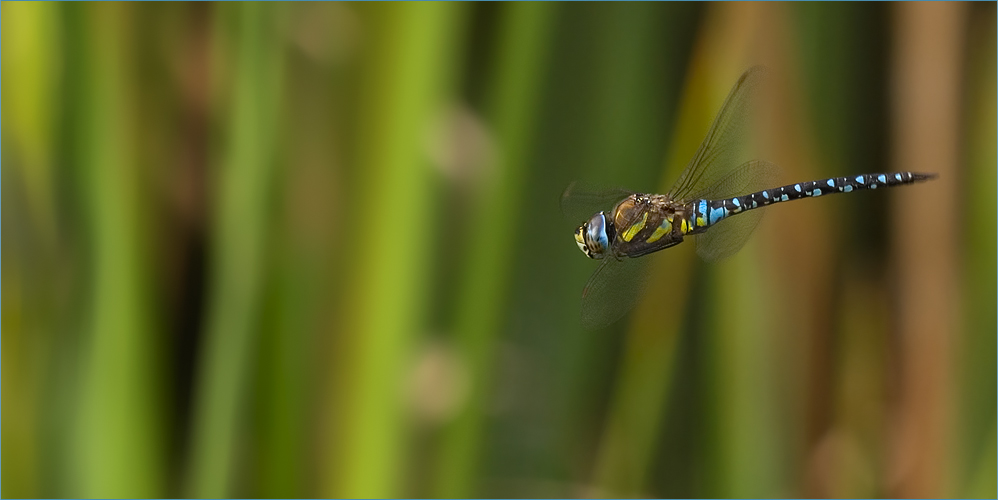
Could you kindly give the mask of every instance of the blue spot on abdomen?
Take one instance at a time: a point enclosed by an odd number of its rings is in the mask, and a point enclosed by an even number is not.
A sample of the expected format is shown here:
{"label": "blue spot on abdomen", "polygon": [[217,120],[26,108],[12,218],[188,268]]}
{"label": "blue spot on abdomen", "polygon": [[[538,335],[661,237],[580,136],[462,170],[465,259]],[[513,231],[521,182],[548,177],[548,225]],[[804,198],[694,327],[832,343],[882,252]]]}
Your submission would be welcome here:
{"label": "blue spot on abdomen", "polygon": [[713,224],[725,217],[725,210],[722,206],[718,208],[712,208],[709,213],[708,220],[709,224]]}

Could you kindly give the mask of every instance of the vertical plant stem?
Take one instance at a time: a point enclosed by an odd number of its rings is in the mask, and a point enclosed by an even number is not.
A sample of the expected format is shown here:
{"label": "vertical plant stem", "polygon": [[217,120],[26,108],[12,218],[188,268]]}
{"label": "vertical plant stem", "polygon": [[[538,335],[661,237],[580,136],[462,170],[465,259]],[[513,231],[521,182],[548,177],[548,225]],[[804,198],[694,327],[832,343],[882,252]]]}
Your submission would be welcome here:
{"label": "vertical plant stem", "polygon": [[[45,389],[43,374],[50,371],[54,358],[52,348],[57,315],[51,291],[53,282],[60,274],[60,259],[55,257],[57,250],[54,187],[57,138],[55,122],[58,99],[60,48],[61,39],[57,35],[60,21],[58,4],[39,3],[3,3],[0,7],[0,59],[4,83],[0,97],[3,114],[4,150],[2,180],[5,235],[17,235],[3,240],[2,323],[0,327],[2,366],[2,426],[0,455],[18,458],[2,460],[3,494],[9,497],[45,497],[50,490],[42,490],[42,481],[46,474],[40,441],[47,428],[44,417],[45,403],[51,396]],[[26,221],[31,223],[28,231],[18,230]]]}
{"label": "vertical plant stem", "polygon": [[[613,494],[638,495],[645,493],[668,399],[674,388],[670,387],[675,369],[677,340],[687,320],[682,313],[688,310],[689,291],[692,286],[692,271],[696,264],[692,245],[681,245],[653,263],[652,276],[644,299],[635,311],[625,342],[621,372],[615,389],[596,464],[597,485]],[[724,47],[746,47],[751,23],[722,5],[711,5],[695,46],[677,117],[677,122],[665,163],[665,173],[660,182],[660,192],[666,192],[702,140],[732,81],[748,66],[742,53]],[[665,478],[674,482],[679,478]]]}
{"label": "vertical plant stem", "polygon": [[425,154],[429,129],[447,94],[456,62],[453,56],[462,5],[451,3],[399,3],[372,6],[372,46],[359,109],[364,110],[357,133],[359,184],[345,241],[350,243],[351,274],[346,285],[347,295],[344,311],[344,328],[349,344],[337,354],[342,391],[334,401],[335,425],[332,435],[330,468],[324,476],[322,496],[387,497],[402,495],[406,441],[403,385],[413,346],[423,327],[429,264],[435,226],[432,217],[431,169]]}
{"label": "vertical plant stem", "polygon": [[233,494],[231,482],[235,473],[238,440],[242,431],[248,379],[252,373],[259,319],[271,180],[274,176],[276,124],[283,45],[277,29],[283,7],[258,3],[240,3],[225,6],[234,9],[237,29],[230,122],[231,134],[217,175],[210,260],[212,270],[203,343],[195,390],[193,433],[187,475],[188,494],[197,497],[221,497]]}
{"label": "vertical plant stem", "polygon": [[28,215],[45,243],[53,245],[55,234],[55,208],[53,186],[55,151],[52,143],[56,125],[57,94],[60,54],[57,49],[60,39],[52,34],[59,28],[57,4],[41,3],[36,5],[10,3],[3,6],[4,70],[8,77],[8,84],[3,91],[3,102],[6,108],[3,125],[7,127],[21,168],[19,172],[30,211]]}
{"label": "vertical plant stem", "polygon": [[[716,267],[708,295],[714,299],[707,309],[707,316],[713,318],[710,347],[717,384],[710,388],[717,392],[715,430],[720,451],[721,467],[728,490],[723,495],[771,496],[779,494],[781,458],[780,453],[790,438],[782,436],[778,424],[777,402],[771,386],[777,375],[772,370],[775,352],[771,325],[766,323],[766,318],[774,317],[760,298],[774,295],[767,273],[760,269],[761,251],[757,240],[748,245],[732,258]],[[756,290],[748,295],[744,290]]]}
{"label": "vertical plant stem", "polygon": [[[884,288],[885,261],[882,250],[889,217],[883,214],[891,192],[855,197],[841,203],[822,201],[772,213],[769,228],[823,228],[817,231],[774,230],[769,253],[782,263],[773,270],[780,274],[777,289],[787,291],[775,301],[783,340],[775,345],[788,354],[796,350],[800,407],[805,417],[796,420],[804,423],[797,451],[804,458],[793,465],[803,477],[800,486],[805,496],[867,496],[881,492],[877,469],[857,467],[840,458],[843,447],[861,443],[856,461],[882,456],[884,441],[880,438],[887,401],[881,392],[887,375],[890,314],[885,302],[890,292]],[[792,4],[797,43],[793,43],[807,99],[805,108],[811,116],[799,138],[782,139],[800,149],[783,165],[795,179],[814,178],[884,170],[889,142],[886,111],[886,51],[884,23],[888,22],[888,12],[874,4]],[[854,34],[844,41],[840,35],[846,28]],[[848,223],[859,218],[869,221],[865,224]],[[801,270],[806,270],[807,280],[801,280]]]}
{"label": "vertical plant stem", "polygon": [[998,215],[993,208],[993,197],[998,179],[998,152],[995,141],[998,131],[996,111],[996,47],[992,42],[995,37],[995,5],[980,4],[972,7],[967,78],[963,128],[966,132],[962,141],[966,170],[961,180],[961,212],[964,216],[961,258],[965,297],[962,307],[964,319],[957,359],[963,359],[963,366],[958,373],[961,399],[958,409],[962,412],[953,434],[959,438],[960,456],[955,470],[964,471],[957,479],[962,487],[953,494],[968,497],[994,497],[996,480],[995,426],[996,422],[996,381],[993,376],[996,368],[996,318],[995,311],[996,239],[994,233],[986,229],[998,227]]}
{"label": "vertical plant stem", "polygon": [[[778,496],[781,464],[779,454],[789,439],[780,433],[776,423],[776,400],[770,389],[774,379],[772,329],[765,319],[772,316],[762,298],[774,295],[770,285],[771,274],[761,269],[760,238],[756,237],[737,254],[723,262],[709,267],[706,291],[699,297],[707,299],[701,305],[705,320],[706,367],[712,373],[706,386],[712,417],[709,427],[715,454],[710,464],[717,489],[703,494],[722,496]],[[715,26],[719,33],[737,33],[723,43],[726,47],[748,47],[761,30],[769,29],[766,24],[770,16],[763,4],[732,4],[719,20],[736,21],[740,29],[724,28],[722,22]],[[733,69],[750,66],[758,55],[744,49],[727,51],[728,73]]]}
{"label": "vertical plant stem", "polygon": [[[281,176],[274,210],[276,222],[271,229],[272,241],[268,262],[271,271],[264,287],[264,318],[262,322],[256,396],[253,406],[256,440],[253,494],[264,498],[299,497],[314,493],[308,489],[306,480],[312,474],[314,422],[311,415],[317,370],[316,346],[324,343],[325,337],[316,336],[316,327],[324,322],[330,290],[341,286],[330,271],[336,264],[350,261],[336,257],[353,256],[351,251],[342,248],[339,236],[349,224],[337,215],[345,205],[338,181],[342,174],[341,143],[335,127],[341,115],[331,101],[338,96],[336,83],[330,88],[329,68],[312,60],[289,57],[286,64],[286,84],[282,85],[284,136]],[[307,21],[318,17],[328,21],[353,6],[316,3],[295,4],[289,8],[290,33],[301,30]]]}
{"label": "vertical plant stem", "polygon": [[92,232],[91,264],[92,288],[88,346],[83,351],[82,376],[79,391],[79,418],[76,432],[71,496],[136,497],[163,496],[163,426],[159,395],[162,382],[156,350],[156,331],[148,317],[148,275],[142,271],[140,216],[144,208],[138,182],[140,167],[134,160],[134,123],[128,115],[133,104],[128,73],[128,48],[132,45],[129,31],[131,6],[127,4],[91,4],[84,7],[84,58],[90,63],[81,83],[85,88],[82,119],[77,130],[82,148],[85,189]]}
{"label": "vertical plant stem", "polygon": [[514,251],[508,243],[517,240],[516,233],[521,222],[519,204],[534,134],[535,115],[549,45],[547,40],[554,6],[541,3],[514,3],[503,6],[493,83],[487,103],[487,118],[493,125],[500,153],[491,178],[485,181],[470,221],[488,221],[478,224],[471,232],[471,241],[463,270],[455,328],[456,340],[461,358],[469,370],[470,384],[468,396],[455,420],[445,428],[437,464],[434,497],[466,497],[475,495],[475,482],[479,475],[484,410],[491,390],[496,337],[502,324]]}
{"label": "vertical plant stem", "polygon": [[[888,493],[893,496],[952,496],[950,461],[955,456],[951,447],[954,400],[946,389],[953,382],[951,357],[958,328],[957,306],[961,303],[958,284],[956,220],[965,212],[958,195],[959,127],[960,80],[967,4],[902,4],[894,5],[897,47],[893,67],[893,171],[938,172],[939,178],[931,183],[893,192],[891,215],[897,222],[892,225],[893,264],[897,273],[897,320],[900,366],[899,394],[889,423],[895,430],[889,452],[888,475],[892,480]],[[924,228],[933,227],[932,237],[927,239]],[[924,202],[931,195],[932,203]]]}

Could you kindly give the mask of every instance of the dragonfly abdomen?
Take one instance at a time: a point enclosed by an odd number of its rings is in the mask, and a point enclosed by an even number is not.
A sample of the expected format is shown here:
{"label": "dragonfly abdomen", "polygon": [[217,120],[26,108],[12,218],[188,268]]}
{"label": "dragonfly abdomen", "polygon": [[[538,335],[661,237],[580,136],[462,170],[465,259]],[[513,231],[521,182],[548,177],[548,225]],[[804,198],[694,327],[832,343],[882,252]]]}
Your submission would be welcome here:
{"label": "dragonfly abdomen", "polygon": [[694,208],[696,232],[700,232],[726,218],[742,212],[776,203],[837,193],[845,193],[861,190],[910,184],[935,178],[936,174],[924,174],[908,172],[898,172],[894,173],[884,173],[866,174],[849,177],[838,177],[792,184],[735,197],[715,200],[697,200],[692,203]]}

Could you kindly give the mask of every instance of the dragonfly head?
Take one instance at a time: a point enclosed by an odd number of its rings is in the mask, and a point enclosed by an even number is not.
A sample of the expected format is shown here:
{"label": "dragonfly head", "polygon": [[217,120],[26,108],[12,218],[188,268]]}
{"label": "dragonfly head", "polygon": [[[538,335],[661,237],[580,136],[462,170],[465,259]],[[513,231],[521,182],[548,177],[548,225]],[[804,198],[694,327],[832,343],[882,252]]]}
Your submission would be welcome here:
{"label": "dragonfly head", "polygon": [[599,212],[576,229],[575,236],[577,244],[586,256],[593,259],[603,259],[608,253],[609,247],[614,235],[614,225],[611,219],[609,221],[603,212]]}

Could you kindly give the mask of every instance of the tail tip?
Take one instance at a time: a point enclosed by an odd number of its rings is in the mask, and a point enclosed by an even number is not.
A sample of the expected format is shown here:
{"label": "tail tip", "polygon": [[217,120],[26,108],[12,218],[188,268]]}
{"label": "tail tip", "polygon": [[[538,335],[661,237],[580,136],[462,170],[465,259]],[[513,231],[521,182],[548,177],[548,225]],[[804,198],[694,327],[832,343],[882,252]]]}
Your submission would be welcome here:
{"label": "tail tip", "polygon": [[936,179],[939,175],[936,173],[916,173],[912,172],[912,179],[914,182],[918,182]]}

